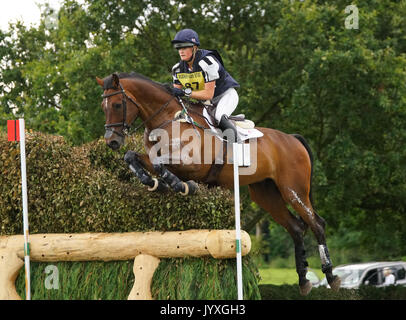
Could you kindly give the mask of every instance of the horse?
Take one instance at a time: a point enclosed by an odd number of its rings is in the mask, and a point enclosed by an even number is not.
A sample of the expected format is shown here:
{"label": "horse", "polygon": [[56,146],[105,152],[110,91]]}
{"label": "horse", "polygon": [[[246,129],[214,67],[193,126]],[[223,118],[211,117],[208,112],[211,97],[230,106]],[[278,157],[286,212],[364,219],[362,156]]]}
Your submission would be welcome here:
{"label": "horse", "polygon": [[[96,80],[103,90],[101,106],[106,118],[104,139],[107,145],[117,151],[124,143],[125,137],[135,120],[139,117],[142,121],[138,128],[144,126],[144,140],[145,154],[128,151],[124,158],[133,172],[150,191],[163,191],[169,188],[184,195],[193,193],[196,189],[196,182],[208,183],[211,178],[211,184],[233,189],[233,165],[224,161],[221,165],[213,163],[215,159],[224,155],[226,148],[221,152],[222,144],[213,144],[205,148],[212,151],[211,161],[203,163],[190,162],[186,163],[183,158],[164,150],[169,144],[172,148],[183,146],[193,138],[188,145],[194,152],[204,154],[206,139],[202,139],[207,124],[202,114],[202,107],[185,107],[184,103],[173,95],[168,85],[161,84],[137,73],[114,73],[102,79],[96,76]],[[257,139],[256,158],[256,168],[250,174],[240,175],[240,186],[248,185],[250,198],[269,213],[276,222],[284,227],[293,239],[294,245],[296,270],[298,275],[300,293],[305,296],[312,290],[312,284],[306,277],[308,265],[303,237],[309,226],[317,241],[323,271],[331,288],[335,291],[339,289],[341,282],[340,278],[332,273],[333,266],[326,242],[325,231],[326,222],[313,208],[311,186],[313,171],[313,156],[310,146],[303,137],[297,134],[288,134],[271,128],[255,127],[264,135]],[[170,138],[157,152],[154,148],[159,142],[152,135],[157,130],[163,130]],[[196,115],[192,121],[180,122],[174,120],[179,112]],[[181,135],[188,130],[188,140]],[[292,207],[298,216],[289,210],[288,205]],[[156,174],[158,178],[152,178],[150,174]],[[162,161],[162,157],[173,162]],[[172,125],[176,122],[178,127]]]}

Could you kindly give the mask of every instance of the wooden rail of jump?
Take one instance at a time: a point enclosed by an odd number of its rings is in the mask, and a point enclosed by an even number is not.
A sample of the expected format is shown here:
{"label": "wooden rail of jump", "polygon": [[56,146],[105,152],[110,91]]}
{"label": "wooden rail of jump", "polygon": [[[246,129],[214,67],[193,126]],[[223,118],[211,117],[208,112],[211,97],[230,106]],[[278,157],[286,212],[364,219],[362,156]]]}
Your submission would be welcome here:
{"label": "wooden rail of jump", "polygon": [[[127,299],[134,300],[145,300],[152,299],[150,288],[153,275],[160,262],[159,258],[194,257],[211,256],[216,259],[235,258],[236,254],[235,230],[190,230],[186,231],[162,232],[99,233],[65,234],[35,234],[29,236],[30,248],[30,261],[45,262],[72,261],[114,261],[135,259],[133,270],[135,277],[134,285]],[[12,236],[0,236],[0,300],[8,299],[13,300],[21,299],[15,288],[15,281],[24,263],[24,239],[22,234]],[[245,231],[241,231],[242,255],[246,255],[251,250],[251,243],[249,235]]]}

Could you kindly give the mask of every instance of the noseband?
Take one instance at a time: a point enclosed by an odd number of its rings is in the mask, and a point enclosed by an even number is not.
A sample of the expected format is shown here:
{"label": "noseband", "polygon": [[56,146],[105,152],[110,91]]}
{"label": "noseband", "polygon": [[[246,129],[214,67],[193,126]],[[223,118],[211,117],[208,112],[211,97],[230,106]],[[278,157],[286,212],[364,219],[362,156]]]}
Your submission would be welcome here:
{"label": "noseband", "polygon": [[[106,134],[109,130],[111,134],[115,133],[120,136],[124,138],[128,133],[132,123],[130,124],[126,123],[127,113],[127,99],[130,100],[140,111],[140,107],[135,100],[128,96],[120,83],[119,84],[120,90],[112,93],[102,95],[103,99],[120,94],[122,94],[123,118],[122,122],[115,123],[109,124],[105,124]],[[167,102],[151,116],[146,120],[141,123],[135,130],[135,131],[152,119],[166,107],[168,106],[171,101],[174,97],[173,95],[170,100]],[[123,127],[122,133],[117,131],[113,129],[114,127]]]}

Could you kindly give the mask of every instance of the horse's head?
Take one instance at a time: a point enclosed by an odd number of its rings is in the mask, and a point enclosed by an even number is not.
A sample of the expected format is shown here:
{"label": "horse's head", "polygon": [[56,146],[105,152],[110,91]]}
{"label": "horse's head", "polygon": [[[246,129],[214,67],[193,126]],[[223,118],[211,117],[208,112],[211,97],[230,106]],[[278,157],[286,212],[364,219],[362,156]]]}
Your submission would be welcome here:
{"label": "horse's head", "polygon": [[121,83],[118,75],[115,73],[103,79],[96,77],[98,84],[103,88],[104,92],[102,96],[103,100],[101,106],[106,116],[105,131],[105,137],[106,144],[114,150],[119,149],[124,144],[125,136],[131,124],[138,118],[139,108],[134,98],[129,92],[125,91]]}

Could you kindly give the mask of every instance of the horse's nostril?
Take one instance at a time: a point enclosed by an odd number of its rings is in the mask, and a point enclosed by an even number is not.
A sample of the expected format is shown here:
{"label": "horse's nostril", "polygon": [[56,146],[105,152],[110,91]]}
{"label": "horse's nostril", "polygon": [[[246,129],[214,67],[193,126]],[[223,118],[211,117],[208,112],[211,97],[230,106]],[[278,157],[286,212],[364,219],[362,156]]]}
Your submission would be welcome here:
{"label": "horse's nostril", "polygon": [[117,150],[120,146],[118,142],[114,140],[112,141],[107,145],[114,150]]}

